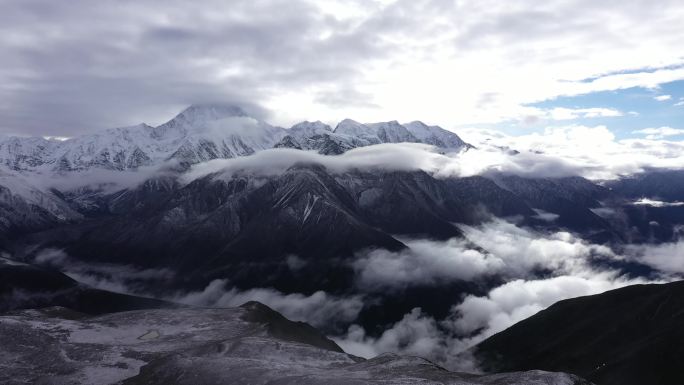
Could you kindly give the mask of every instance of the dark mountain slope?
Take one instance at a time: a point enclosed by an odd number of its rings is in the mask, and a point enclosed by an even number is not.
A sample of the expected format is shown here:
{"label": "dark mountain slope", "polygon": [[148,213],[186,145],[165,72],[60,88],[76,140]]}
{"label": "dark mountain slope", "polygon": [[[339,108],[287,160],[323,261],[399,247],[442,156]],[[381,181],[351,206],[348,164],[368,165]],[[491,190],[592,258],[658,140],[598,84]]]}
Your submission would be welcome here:
{"label": "dark mountain slope", "polygon": [[650,171],[609,182],[605,185],[618,194],[635,199],[643,198],[643,197],[671,202],[674,201],[684,201],[684,170],[667,170],[663,171]]}
{"label": "dark mountain slope", "polygon": [[[349,264],[355,253],[370,248],[398,250],[406,246],[394,238],[393,234],[445,239],[462,235],[453,222],[476,224],[489,219],[491,215],[532,217],[535,213],[523,201],[486,178],[437,179],[423,172],[351,172],[338,175],[316,165],[296,165],[281,175],[267,178],[250,175],[221,176],[211,175],[184,185],[168,178],[152,179],[133,190],[123,191],[101,199],[102,208],[92,211],[98,213],[83,222],[26,237],[22,243],[63,249],[70,257],[86,261],[126,264],[148,268],[164,267],[177,271],[182,282],[168,282],[174,286],[204,287],[211,279],[226,278],[239,287],[253,287],[256,276],[261,286],[272,286],[286,292],[295,291],[337,290],[350,287],[353,272]],[[296,272],[285,261],[292,254],[305,262]]]}
{"label": "dark mountain slope", "polygon": [[684,383],[684,300],[684,281],[659,285],[635,285],[592,296],[582,297],[561,301],[479,344],[473,350],[485,370],[494,371],[525,370],[531,368],[574,373],[600,385],[678,385]]}
{"label": "dark mountain slope", "polygon": [[164,301],[116,293],[95,289],[82,285],[60,272],[31,265],[17,263],[0,257],[0,313],[13,310],[57,306],[67,307],[78,312],[89,314],[100,314],[121,311],[144,309],[178,307],[178,305]]}
{"label": "dark mountain slope", "polygon": [[549,213],[557,215],[556,219],[547,223],[546,227],[555,227],[568,229],[582,234],[596,242],[624,241],[622,234],[616,232],[608,221],[595,213],[592,209],[601,209],[604,201],[612,205],[621,199],[608,189],[581,177],[545,178],[527,178],[511,175],[492,175],[491,178],[500,186],[508,190],[534,208],[543,210]]}
{"label": "dark mountain slope", "polygon": [[462,234],[452,223],[477,224],[487,220],[492,216],[503,217],[520,215],[528,217],[535,215],[528,205],[513,194],[501,188],[488,179],[479,176],[463,178],[437,179],[420,170],[416,172],[357,173],[342,175],[335,178],[356,198],[364,216],[369,223],[393,234],[416,235],[445,239]]}

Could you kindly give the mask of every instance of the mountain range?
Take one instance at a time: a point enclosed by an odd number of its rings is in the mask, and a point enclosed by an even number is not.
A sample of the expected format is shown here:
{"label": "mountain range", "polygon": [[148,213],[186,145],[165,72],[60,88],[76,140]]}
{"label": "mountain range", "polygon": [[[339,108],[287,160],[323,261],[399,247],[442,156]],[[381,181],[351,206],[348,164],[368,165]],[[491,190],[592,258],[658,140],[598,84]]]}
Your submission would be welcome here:
{"label": "mountain range", "polygon": [[437,126],[430,126],[418,121],[402,125],[395,121],[379,123],[363,124],[347,119],[339,123],[334,129],[320,122],[302,122],[288,129],[274,126],[250,116],[241,108],[230,105],[192,105],[166,123],[153,127],[143,123],[134,126],[111,129],[63,140],[18,137],[0,138],[0,164],[13,171],[50,171],[54,172],[79,171],[94,168],[112,170],[133,170],[147,166],[158,166],[163,162],[174,160],[186,166],[214,159],[244,156],[266,149],[283,147],[317,151],[322,154],[340,154],[350,149],[377,144],[407,142],[424,143],[455,151],[470,147],[455,134]]}
{"label": "mountain range", "polygon": [[[218,105],[194,105],[158,127],[143,125],[101,132],[61,141],[14,137],[0,142],[0,162],[6,166],[0,175],[0,249],[25,262],[33,262],[43,249],[61,250],[72,259],[88,263],[124,264],[146,269],[164,268],[176,273],[158,282],[148,282],[149,290],[201,288],[216,279],[227,279],[237,288],[272,287],[283,292],[313,293],[321,289],[335,294],[353,292],[355,272],[351,262],[360,251],[379,248],[391,251],[407,249],[404,238],[425,237],[444,240],[464,237],[460,225],[478,225],[496,218],[514,218],[522,225],[546,231],[569,230],[595,242],[616,244],[674,239],[684,214],[684,206],[657,207],[633,205],[639,179],[599,183],[579,177],[547,178],[524,177],[496,172],[468,177],[441,177],[422,170],[399,170],[356,167],[339,170],[313,160],[296,161],[276,174],[263,176],[241,166],[231,172],[213,171],[186,179],[198,167],[223,159],[251,159],[250,155],[289,147],[290,151],[306,150],[336,159],[355,148],[409,142],[433,145],[443,152],[473,151],[473,147],[448,130],[415,122],[402,125],[396,122],[363,124],[346,119],[333,129],[320,122],[304,122],[284,130],[249,116],[239,107]],[[417,304],[408,301],[379,320],[374,317],[368,323],[385,323]],[[486,289],[478,284],[459,282],[451,293],[457,299],[462,290]],[[296,270],[283,263],[288,255],[303,261]],[[669,172],[667,180],[684,180],[684,172]],[[291,153],[272,153],[276,163]],[[133,183],[114,184],[112,181],[134,179]],[[448,308],[453,302],[435,306]],[[651,177],[644,184],[653,186]]]}
{"label": "mountain range", "polygon": [[[425,281],[389,290],[361,288],[358,261],[375,252],[406,254],[414,241],[447,242],[455,240],[473,252],[489,253],[486,247],[468,238],[467,230],[501,221],[542,234],[560,234],[613,250],[678,241],[684,220],[683,171],[654,170],[609,181],[589,180],[578,176],[548,177],[491,170],[475,175],[442,175],[426,167],[405,167],[406,159],[419,164],[423,157],[446,156],[454,158],[479,150],[450,131],[417,121],[401,124],[396,121],[363,124],[346,118],[333,128],[319,121],[299,123],[287,129],[269,124],[232,105],[192,105],[169,121],[154,128],[146,124],[97,132],[64,140],[37,138],[0,137],[0,295],[0,312],[55,305],[91,315],[127,310],[176,307],[166,301],[101,290],[116,278],[117,289],[168,299],[185,292],[201,292],[218,283],[223,291],[275,290],[283,295],[315,296],[322,292],[341,298],[364,298],[355,321],[374,338],[418,306],[436,319],[445,319],[465,296],[482,296],[512,278],[494,270],[478,279],[455,278],[440,283]],[[605,384],[613,383],[581,366],[548,364],[537,357],[553,357],[543,352],[528,361],[517,362],[518,352],[501,350],[495,335],[476,352],[491,371],[541,369],[565,371]],[[345,355],[329,358],[344,363],[337,375],[344,376],[362,366],[380,372],[393,365],[404,366],[404,358],[383,356],[365,363]],[[654,267],[638,260],[618,259],[607,261],[591,255],[591,264],[607,264],[629,277],[655,277]],[[181,359],[159,358],[143,375],[165,379],[165,370],[185,372],[195,353]],[[467,384],[429,363],[409,361],[406,371],[432,380]],[[350,322],[319,325],[323,333],[342,334]],[[525,346],[520,340],[530,329],[521,329],[509,346]],[[48,316],[26,312],[20,322]],[[500,383],[495,379],[467,378],[475,383]],[[602,332],[606,320],[588,320]],[[530,273],[544,278],[551,272],[540,268]],[[503,147],[506,156],[520,156],[520,152]],[[507,356],[503,367],[491,357]],[[114,324],[130,322],[113,316]],[[102,286],[94,289],[78,279]],[[574,377],[562,383],[583,383]],[[144,320],[143,312],[130,315]],[[202,347],[193,347],[203,358]]]}

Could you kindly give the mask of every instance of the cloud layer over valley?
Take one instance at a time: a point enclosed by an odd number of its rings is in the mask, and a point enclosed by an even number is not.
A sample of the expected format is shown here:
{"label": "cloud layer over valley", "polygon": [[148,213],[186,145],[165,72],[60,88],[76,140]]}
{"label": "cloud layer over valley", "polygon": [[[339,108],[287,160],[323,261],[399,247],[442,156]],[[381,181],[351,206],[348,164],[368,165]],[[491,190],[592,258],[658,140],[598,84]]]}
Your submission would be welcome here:
{"label": "cloud layer over valley", "polygon": [[[466,237],[439,241],[424,239],[402,239],[409,249],[393,252],[381,248],[358,253],[350,262],[355,272],[356,287],[344,293],[333,294],[320,291],[311,294],[283,293],[267,286],[243,290],[233,287],[229,281],[220,279],[210,282],[203,290],[166,293],[165,299],[195,306],[212,307],[232,307],[253,300],[262,302],[294,320],[304,321],[333,332],[335,340],[349,353],[370,357],[386,352],[396,352],[426,357],[452,369],[477,371],[477,364],[463,352],[478,342],[528,317],[560,300],[599,293],[632,284],[670,281],[681,277],[684,273],[681,269],[682,241],[652,245],[635,245],[616,251],[607,246],[595,244],[567,231],[551,232],[531,229],[498,218],[478,226],[459,225]],[[496,282],[483,294],[463,293],[461,297],[454,297],[447,317],[437,318],[417,307],[379,333],[370,333],[356,322],[365,307],[389,294],[401,295],[412,288],[445,286],[455,282]],[[167,278],[173,273],[163,270],[137,270],[131,266],[115,266],[72,261],[62,250],[47,249],[36,254],[35,263],[64,269],[72,278],[99,288],[148,296],[141,281]],[[630,272],[630,266],[646,266],[653,270],[649,275],[638,276]],[[287,265],[297,265],[298,257],[290,256]]]}
{"label": "cloud layer over valley", "polygon": [[187,181],[216,172],[227,178],[242,174],[267,177],[281,174],[296,164],[320,164],[334,172],[343,172],[355,169],[366,170],[378,169],[404,171],[423,170],[439,178],[458,177],[487,174],[493,172],[530,177],[548,177],[581,176],[595,180],[615,179],[653,169],[684,169],[684,141],[674,141],[643,139],[627,139],[619,140],[605,127],[568,126],[547,129],[543,134],[535,134],[512,136],[497,131],[474,129],[465,129],[460,133],[464,139],[477,147],[455,153],[444,153],[428,145],[412,143],[384,144],[353,149],[337,156],[326,156],[315,153],[284,149],[265,150],[248,157],[214,160],[194,166],[192,170],[183,177]]}

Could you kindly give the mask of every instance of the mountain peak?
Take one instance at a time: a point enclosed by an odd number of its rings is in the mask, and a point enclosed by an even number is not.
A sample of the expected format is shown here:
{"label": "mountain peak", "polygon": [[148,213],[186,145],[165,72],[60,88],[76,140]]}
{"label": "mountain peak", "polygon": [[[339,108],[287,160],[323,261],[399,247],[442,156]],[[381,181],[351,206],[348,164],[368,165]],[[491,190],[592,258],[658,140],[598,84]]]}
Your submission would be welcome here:
{"label": "mountain peak", "polygon": [[207,104],[193,104],[184,110],[178,115],[174,119],[181,117],[190,121],[210,121],[222,119],[229,117],[247,117],[248,115],[244,110],[244,109],[236,105],[215,103],[211,103]]}
{"label": "mountain peak", "polygon": [[335,133],[353,135],[358,135],[367,134],[371,131],[368,127],[363,124],[348,118],[343,120],[338,123],[334,130]]}
{"label": "mountain peak", "polygon": [[409,127],[419,127],[428,128],[429,126],[423,122],[418,120],[417,120],[406,123],[405,122],[404,126]]}
{"label": "mountain peak", "polygon": [[304,121],[293,125],[289,130],[290,134],[310,136],[318,134],[333,132],[329,125],[323,123],[320,121],[311,122],[309,121]]}
{"label": "mountain peak", "polygon": [[203,127],[212,122],[232,117],[248,117],[249,115],[239,106],[229,104],[210,103],[206,104],[194,104],[188,107],[169,121],[153,129],[152,136],[157,139],[184,137],[188,131],[199,127]]}
{"label": "mountain peak", "polygon": [[366,126],[370,127],[376,131],[376,134],[382,142],[387,143],[410,142],[416,142],[418,141],[415,136],[410,133],[408,129],[395,120],[390,121],[373,123],[367,123]]}
{"label": "mountain peak", "polygon": [[421,121],[413,121],[403,125],[411,134],[421,142],[443,148],[453,149],[468,148],[472,146],[466,143],[455,133],[437,126],[431,126],[426,124]]}

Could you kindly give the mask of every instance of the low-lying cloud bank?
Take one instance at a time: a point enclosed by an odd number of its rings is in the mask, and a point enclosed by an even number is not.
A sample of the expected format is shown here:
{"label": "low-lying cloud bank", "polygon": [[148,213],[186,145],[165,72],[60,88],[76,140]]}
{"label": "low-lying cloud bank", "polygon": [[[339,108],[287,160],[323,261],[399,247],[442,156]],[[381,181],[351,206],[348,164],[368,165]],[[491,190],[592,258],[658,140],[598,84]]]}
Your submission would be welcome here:
{"label": "low-lying cloud bank", "polygon": [[[447,241],[403,240],[410,249],[397,252],[375,250],[359,256],[356,262],[358,286],[361,290],[376,291],[400,290],[410,286],[436,285],[455,280],[473,280],[493,275],[503,278],[508,282],[492,289],[484,296],[466,295],[461,302],[452,307],[448,317],[438,320],[416,308],[377,337],[369,336],[360,325],[351,325],[345,335],[336,337],[336,341],[348,352],[368,358],[388,351],[423,356],[455,370],[475,370],[477,365],[462,352],[484,339],[530,316],[560,300],[599,293],[633,284],[670,281],[684,276],[684,241],[654,245],[632,245],[619,254],[606,246],[593,244],[567,232],[543,233],[500,220],[496,220],[476,227],[460,226],[471,243],[456,238]],[[611,262],[642,264],[654,269],[655,273],[649,277],[633,277],[616,268],[597,266],[610,266]]]}
{"label": "low-lying cloud bank", "polygon": [[450,369],[471,372],[477,371],[477,363],[468,356],[466,350],[486,338],[530,316],[560,300],[581,296],[595,294],[633,284],[647,282],[642,279],[628,279],[612,273],[599,273],[582,277],[565,275],[546,279],[532,280],[515,280],[493,289],[485,296],[467,296],[462,303],[452,308],[450,316],[442,320],[437,320],[416,308],[376,338],[367,335],[360,325],[351,325],[344,336],[333,338],[347,352],[364,357],[372,357],[385,352],[394,352],[419,356],[430,359]]}
{"label": "low-lying cloud bank", "polygon": [[318,327],[325,327],[329,329],[338,324],[348,324],[356,319],[363,306],[362,296],[354,296],[343,298],[332,296],[323,291],[319,291],[307,296],[299,293],[285,294],[270,288],[258,288],[242,291],[230,287],[228,280],[214,280],[202,291],[180,294],[167,298],[173,301],[194,306],[211,307],[234,307],[239,306],[249,301],[258,301],[278,311],[291,320],[307,322]]}
{"label": "low-lying cloud bank", "polygon": [[656,200],[645,198],[641,198],[632,204],[639,206],[662,207],[673,207],[684,206],[684,202],[674,201],[676,202],[668,202]]}
{"label": "low-lying cloud bank", "polygon": [[459,177],[486,174],[492,172],[531,177],[549,177],[580,176],[597,180],[613,179],[651,169],[684,169],[684,141],[675,141],[644,139],[627,139],[619,140],[604,126],[589,127],[581,126],[563,127],[549,128],[545,132],[519,136],[510,136],[498,131],[475,129],[464,129],[464,138],[475,144],[477,148],[451,153],[442,153],[438,148],[424,144],[410,143],[382,144],[353,149],[341,155],[324,156],[315,152],[290,149],[271,149],[258,152],[250,156],[228,159],[219,159],[196,165],[181,178],[186,182],[212,174],[225,178],[246,174],[263,177],[269,177],[281,174],[296,164],[314,164],[323,166],[332,172],[339,173],[355,170],[373,170],[408,171],[423,170],[438,178]]}
{"label": "low-lying cloud bank", "polygon": [[549,271],[558,274],[579,274],[591,269],[589,263],[591,259],[623,260],[608,247],[589,243],[568,232],[543,233],[529,229],[519,227],[512,223],[497,219],[476,227],[461,225],[467,239],[455,238],[445,241],[401,239],[409,248],[396,252],[379,249],[359,254],[354,265],[357,272],[359,286],[365,290],[400,289],[407,286],[434,285],[456,280],[473,280],[487,276],[499,276],[510,279],[531,277],[540,271]]}
{"label": "low-lying cloud bank", "polygon": [[[291,167],[300,164],[313,164],[323,166],[331,172],[340,173],[355,170],[415,171],[421,170],[439,178],[461,177],[486,174],[495,172],[536,178],[547,177],[581,176],[594,180],[607,180],[655,169],[684,169],[684,141],[651,138],[618,140],[606,126],[576,126],[550,127],[543,132],[514,136],[498,131],[483,129],[459,129],[458,133],[467,141],[477,146],[468,150],[446,153],[436,147],[419,143],[388,143],[356,148],[339,155],[322,155],[315,152],[284,148],[263,150],[249,156],[214,160],[197,164],[180,175],[173,160],[158,165],[123,171],[97,169],[67,172],[55,176],[49,171],[29,173],[6,172],[45,192],[55,188],[63,192],[87,188],[104,193],[112,193],[122,189],[133,188],[154,177],[167,176],[178,177],[184,184],[208,175],[223,178],[230,178],[239,175],[267,178],[283,174]],[[541,218],[553,219],[542,214]]]}
{"label": "low-lying cloud bank", "polygon": [[684,240],[679,241],[652,245],[631,245],[627,247],[627,251],[631,255],[633,259],[645,264],[665,274],[677,276],[684,275]]}
{"label": "low-lying cloud bank", "polygon": [[[161,298],[170,301],[199,307],[236,307],[250,301],[258,301],[282,313],[291,320],[307,322],[315,326],[333,330],[338,327],[345,327],[356,320],[364,304],[362,295],[354,295],[346,297],[333,296],[323,291],[319,291],[309,295],[297,293],[286,294],[271,288],[255,288],[242,291],[231,286],[228,280],[218,279],[209,283],[202,291],[169,293]],[[160,297],[148,291],[149,283],[173,278],[175,273],[167,269],[140,269],[133,266],[101,263],[88,263],[71,258],[62,249],[46,248],[37,252],[32,263],[57,269],[77,281],[92,287],[113,292],[152,297]],[[0,259],[0,263],[19,263],[4,255]],[[287,260],[289,264],[297,264],[297,256],[289,256]]]}
{"label": "low-lying cloud bank", "polygon": [[509,135],[500,131],[480,129],[463,129],[459,131],[463,138],[473,144],[484,149],[495,146],[513,149],[523,153],[528,152],[546,154],[551,158],[560,159],[580,176],[597,180],[615,179],[624,175],[629,175],[652,169],[684,169],[684,141],[657,139],[649,137],[630,139],[619,139],[604,125],[592,126],[570,125],[571,126],[548,127],[541,133],[533,133],[525,135]]}
{"label": "low-lying cloud bank", "polygon": [[37,252],[32,262],[38,265],[57,269],[73,279],[89,286],[104,290],[120,293],[138,294],[143,287],[142,283],[172,279],[176,275],[173,271],[164,268],[152,269],[141,269],[134,266],[105,263],[88,263],[69,257],[62,249],[46,248]]}
{"label": "low-lying cloud bank", "polygon": [[441,153],[439,149],[429,145],[413,143],[395,143],[391,144],[381,144],[353,149],[339,155],[322,155],[315,152],[280,148],[261,151],[249,156],[226,159],[217,159],[196,165],[180,179],[187,183],[198,178],[213,174],[218,178],[230,179],[235,176],[248,175],[262,177],[280,176],[293,166],[300,164],[319,165],[334,173],[342,173],[355,170],[413,171],[422,170],[438,178],[461,177],[485,174],[489,172],[499,172],[524,176],[545,177],[557,177],[582,175],[582,168],[563,159],[539,153],[529,152],[513,154],[497,148],[475,149],[452,153]]}
{"label": "low-lying cloud bank", "polygon": [[[327,330],[339,330],[336,340],[347,352],[368,358],[388,351],[421,356],[452,369],[474,371],[478,364],[463,353],[471,346],[561,300],[579,296],[595,294],[633,284],[670,281],[684,276],[684,240],[654,245],[628,245],[618,252],[606,246],[594,244],[568,232],[540,232],[498,219],[478,226],[460,226],[468,240],[458,239],[439,241],[420,239],[402,239],[409,249],[396,252],[373,250],[356,255],[352,266],[356,271],[355,295],[337,296],[321,291],[308,295],[297,293],[285,294],[271,288],[236,289],[226,280],[214,280],[200,291],[169,294],[165,299],[196,306],[219,307],[234,307],[253,300],[262,302],[294,320],[304,321]],[[484,295],[467,294],[452,306],[447,317],[438,320],[417,307],[379,335],[370,336],[356,323],[367,298],[376,298],[378,293],[392,294],[413,286],[437,286],[456,281],[483,281],[493,275],[505,282],[492,288]],[[84,265],[70,259],[61,250],[47,249],[37,254],[35,262],[62,268],[73,278],[99,288],[135,294],[143,294],[135,284],[136,280],[163,279],[169,272],[162,270],[135,270],[132,266]],[[613,266],[627,263],[642,264],[655,270],[649,277],[634,277]],[[296,257],[291,256],[287,259],[296,265]]]}

